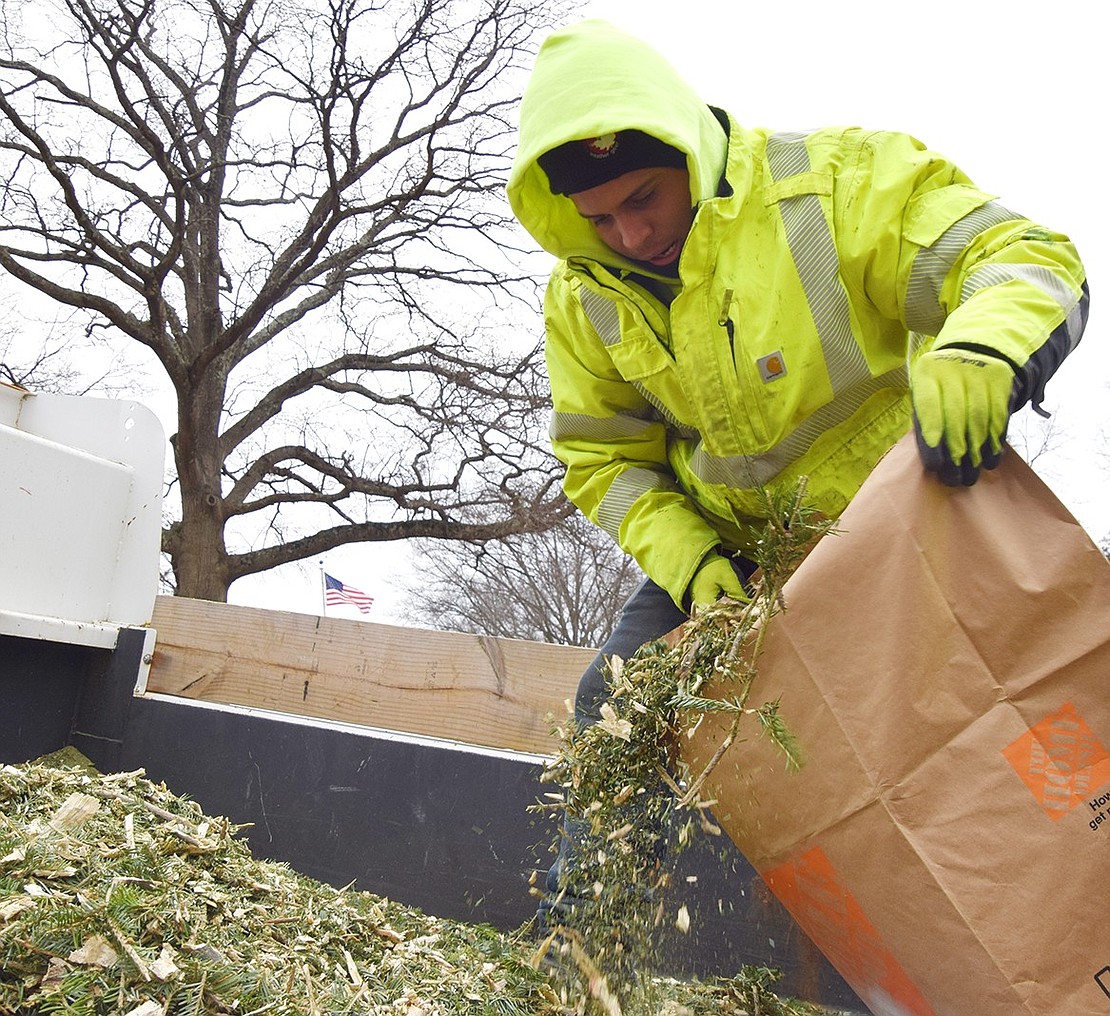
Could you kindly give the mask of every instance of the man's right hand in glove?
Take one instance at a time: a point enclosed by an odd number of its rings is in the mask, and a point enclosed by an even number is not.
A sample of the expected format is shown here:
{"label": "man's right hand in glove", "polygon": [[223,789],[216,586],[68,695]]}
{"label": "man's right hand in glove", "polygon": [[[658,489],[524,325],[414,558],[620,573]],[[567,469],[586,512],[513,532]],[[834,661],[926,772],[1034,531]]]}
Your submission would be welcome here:
{"label": "man's right hand in glove", "polygon": [[970,486],[976,482],[981,468],[993,470],[999,463],[1010,413],[1011,396],[1014,386],[1014,371],[1006,361],[982,352],[956,347],[947,347],[925,353],[912,366],[911,381],[915,429],[919,453],[926,470],[936,473],[945,484]]}
{"label": "man's right hand in glove", "polygon": [[747,603],[750,598],[744,587],[743,582],[730,561],[716,552],[712,552],[706,556],[690,583],[688,593],[691,609],[711,605],[724,596]]}

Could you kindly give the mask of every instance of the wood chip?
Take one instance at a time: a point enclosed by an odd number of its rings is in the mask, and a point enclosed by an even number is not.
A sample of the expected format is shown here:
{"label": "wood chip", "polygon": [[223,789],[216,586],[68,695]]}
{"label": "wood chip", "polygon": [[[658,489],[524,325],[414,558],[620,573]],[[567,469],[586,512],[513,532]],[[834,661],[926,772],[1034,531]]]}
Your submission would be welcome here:
{"label": "wood chip", "polygon": [[118,954],[104,937],[97,934],[89,937],[76,949],[67,956],[67,960],[72,963],[110,968],[118,962]]}
{"label": "wood chip", "polygon": [[98,812],[101,806],[101,802],[95,798],[82,792],[74,792],[66,799],[50,819],[48,825],[55,831],[62,834],[68,834],[83,825]]}

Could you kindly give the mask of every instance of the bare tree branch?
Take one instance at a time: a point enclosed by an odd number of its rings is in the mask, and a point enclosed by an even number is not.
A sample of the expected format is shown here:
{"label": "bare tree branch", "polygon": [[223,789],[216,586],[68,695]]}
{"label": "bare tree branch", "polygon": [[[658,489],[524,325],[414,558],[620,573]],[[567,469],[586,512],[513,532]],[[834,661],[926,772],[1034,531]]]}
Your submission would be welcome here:
{"label": "bare tree branch", "polygon": [[570,512],[559,526],[539,533],[512,535],[496,543],[430,543],[423,546],[416,578],[408,583],[405,616],[416,624],[442,629],[582,646],[600,646],[611,632],[618,613],[643,576],[630,557],[625,556],[608,536],[576,512]]}

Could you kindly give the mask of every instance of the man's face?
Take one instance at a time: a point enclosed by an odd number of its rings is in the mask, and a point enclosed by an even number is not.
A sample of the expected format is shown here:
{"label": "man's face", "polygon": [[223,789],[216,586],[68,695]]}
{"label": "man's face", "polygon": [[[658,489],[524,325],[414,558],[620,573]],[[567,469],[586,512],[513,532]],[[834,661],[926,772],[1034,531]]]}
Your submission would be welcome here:
{"label": "man's face", "polygon": [[676,263],[693,220],[688,170],[668,167],[654,167],[632,171],[596,187],[569,195],[579,213],[593,224],[601,240],[616,253],[657,268],[666,268]]}

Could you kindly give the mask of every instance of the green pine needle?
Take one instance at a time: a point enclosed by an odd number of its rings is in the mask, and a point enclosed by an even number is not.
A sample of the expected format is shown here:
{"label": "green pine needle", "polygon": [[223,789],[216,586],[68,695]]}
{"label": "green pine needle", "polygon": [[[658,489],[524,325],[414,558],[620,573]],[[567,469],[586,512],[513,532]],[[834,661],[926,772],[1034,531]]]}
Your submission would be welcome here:
{"label": "green pine needle", "polygon": [[762,705],[755,712],[761,724],[763,736],[767,737],[786,757],[789,769],[796,771],[802,767],[803,760],[799,745],[795,737],[786,725],[779,713],[779,704],[777,700]]}

